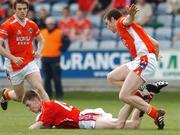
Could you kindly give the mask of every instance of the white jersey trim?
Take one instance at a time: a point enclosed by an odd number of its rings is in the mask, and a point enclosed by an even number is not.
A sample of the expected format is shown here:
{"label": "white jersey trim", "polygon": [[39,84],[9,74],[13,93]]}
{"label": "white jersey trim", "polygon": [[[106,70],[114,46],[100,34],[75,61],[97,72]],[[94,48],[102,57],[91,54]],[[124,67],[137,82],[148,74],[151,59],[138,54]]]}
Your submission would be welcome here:
{"label": "white jersey trim", "polygon": [[126,31],[128,31],[131,36],[132,36],[134,40],[134,44],[136,49],[137,56],[139,56],[149,53],[148,50],[148,48],[147,48],[145,43],[144,42],[139,36],[135,30],[131,27]]}
{"label": "white jersey trim", "polygon": [[16,21],[21,25],[24,27],[26,24],[28,19],[26,17],[24,22],[20,21],[18,17],[15,15],[14,16],[15,19],[12,23],[15,21]]}

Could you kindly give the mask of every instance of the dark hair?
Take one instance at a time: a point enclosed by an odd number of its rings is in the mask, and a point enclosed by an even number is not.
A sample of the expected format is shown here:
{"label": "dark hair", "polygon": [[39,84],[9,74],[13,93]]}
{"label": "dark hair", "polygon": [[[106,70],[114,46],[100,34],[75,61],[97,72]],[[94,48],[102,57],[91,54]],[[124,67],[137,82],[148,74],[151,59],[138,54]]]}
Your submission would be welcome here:
{"label": "dark hair", "polygon": [[68,10],[69,11],[70,10],[69,6],[66,6],[62,9],[64,10]]}
{"label": "dark hair", "polygon": [[28,90],[30,91],[26,91],[22,100],[22,102],[24,105],[26,101],[29,100],[33,99],[34,98],[38,98],[40,101],[40,98],[38,94],[33,90]]}
{"label": "dark hair", "polygon": [[15,0],[14,5],[13,3],[13,8],[16,9],[16,5],[20,3],[21,4],[26,4],[28,9],[29,9],[29,4],[28,0]]}
{"label": "dark hair", "polygon": [[122,13],[117,9],[112,9],[108,11],[107,11],[104,16],[104,20],[107,19],[107,20],[111,20],[111,16],[112,17],[116,20],[120,19],[118,18],[122,16]]}

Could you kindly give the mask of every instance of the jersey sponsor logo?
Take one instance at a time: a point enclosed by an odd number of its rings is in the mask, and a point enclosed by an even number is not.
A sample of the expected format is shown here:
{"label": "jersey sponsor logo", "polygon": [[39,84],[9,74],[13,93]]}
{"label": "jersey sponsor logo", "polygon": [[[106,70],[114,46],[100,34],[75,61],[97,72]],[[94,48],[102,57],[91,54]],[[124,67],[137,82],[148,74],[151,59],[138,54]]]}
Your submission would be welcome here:
{"label": "jersey sponsor logo", "polygon": [[27,36],[18,36],[17,38],[16,36],[16,41],[18,45],[26,45],[31,43],[29,42],[31,39],[31,37]]}
{"label": "jersey sponsor logo", "polygon": [[31,38],[28,36],[18,36],[20,37],[16,37],[16,41],[18,42],[19,41],[23,42],[21,41],[26,41],[26,42],[30,41]]}
{"label": "jersey sponsor logo", "polygon": [[29,33],[32,34],[33,33],[33,29],[31,28],[29,28]]}

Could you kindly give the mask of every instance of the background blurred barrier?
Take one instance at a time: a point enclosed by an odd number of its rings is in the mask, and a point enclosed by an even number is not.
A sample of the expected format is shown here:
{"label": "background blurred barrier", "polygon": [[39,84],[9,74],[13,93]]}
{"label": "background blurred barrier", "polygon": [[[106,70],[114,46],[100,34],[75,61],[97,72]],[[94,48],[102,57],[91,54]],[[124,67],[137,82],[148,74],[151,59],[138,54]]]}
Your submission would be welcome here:
{"label": "background blurred barrier", "polygon": [[[105,90],[112,89],[112,87],[107,83],[106,78],[107,73],[119,65],[128,62],[130,59],[130,54],[126,51],[118,50],[114,50],[108,51],[100,50],[96,51],[92,50],[93,51],[69,51],[63,54],[61,58],[62,76],[63,80],[63,84],[66,90],[86,90],[84,89],[93,90]],[[180,55],[178,50],[170,49],[172,50],[163,50],[159,53],[163,56],[162,57],[159,63],[158,68],[155,74],[152,75],[149,79],[150,81],[155,80],[166,80],[170,82],[170,86],[173,87],[171,86],[179,87],[180,83],[178,83],[180,80]],[[6,86],[7,84],[5,77],[6,76],[3,67],[3,61],[1,57],[0,58],[0,85]]]}

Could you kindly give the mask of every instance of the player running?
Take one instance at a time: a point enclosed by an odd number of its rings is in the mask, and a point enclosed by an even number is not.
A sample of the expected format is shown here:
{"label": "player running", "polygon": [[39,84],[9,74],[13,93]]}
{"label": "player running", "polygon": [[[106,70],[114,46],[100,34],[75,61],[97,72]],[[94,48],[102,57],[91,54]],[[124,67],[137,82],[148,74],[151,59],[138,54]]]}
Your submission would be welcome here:
{"label": "player running", "polygon": [[[39,59],[41,57],[41,53],[44,46],[44,40],[36,23],[35,23],[27,18],[26,18],[29,6],[29,4],[27,0],[15,0],[14,4],[13,5],[15,13],[15,14],[3,23],[0,27],[0,55],[3,55],[5,58],[5,67],[7,74],[8,78],[13,86],[13,90],[4,89],[3,92],[3,96],[1,100],[1,105],[4,111],[5,110],[7,109],[7,101],[12,99],[14,100],[21,101],[22,98],[24,93],[24,80],[27,80],[34,90],[35,89],[39,94],[41,99],[47,101],[49,100],[49,98],[45,91],[43,87],[39,69],[35,61]],[[34,52],[32,43],[36,38],[38,42],[38,47],[36,51]]]}
{"label": "player running", "polygon": [[[103,112],[105,111],[101,108],[93,109],[86,109],[82,111],[68,104],[54,100],[48,101],[47,102],[41,101],[38,95],[35,91],[28,91],[24,94],[26,95],[23,97],[23,102],[29,110],[35,113],[40,113],[37,118],[37,120],[34,124],[29,127],[29,129],[51,128],[71,128],[92,129],[101,129],[105,128],[109,129],[130,128],[138,128],[140,125],[142,117],[140,115],[140,111],[136,109],[133,111],[131,119],[126,121],[125,126],[122,127],[119,123],[119,120],[111,117],[113,116],[109,113]],[[137,91],[136,94],[140,97],[144,98],[150,102],[150,100],[152,100],[154,94],[159,93],[160,89],[168,85],[167,81],[160,85],[159,86],[157,81],[156,83],[157,85],[153,84],[149,84],[150,87],[151,85],[154,89],[155,88],[152,93],[152,89],[146,89],[142,90],[144,91]],[[131,113],[130,111],[126,113]],[[148,95],[146,91],[147,91],[148,90]]]}
{"label": "player running", "polygon": [[125,64],[121,65],[108,74],[107,78],[113,85],[118,86],[120,90],[119,95],[119,99],[123,101],[126,105],[120,110],[119,114],[119,118],[122,123],[120,124],[124,125],[127,117],[128,117],[126,111],[135,107],[136,108],[146,113],[153,118],[155,123],[159,129],[163,129],[164,125],[163,117],[165,113],[165,111],[156,108],[133,94],[145,83],[149,76],[155,72],[157,66],[157,62],[159,55],[159,43],[145,32],[142,27],[137,24],[133,22],[135,18],[135,16],[138,11],[137,7],[133,3],[128,10],[128,15],[124,17],[120,12],[120,11],[116,9],[112,9],[105,14],[104,19],[108,29],[114,33],[118,32],[121,40],[128,49],[132,57],[132,61]]}

